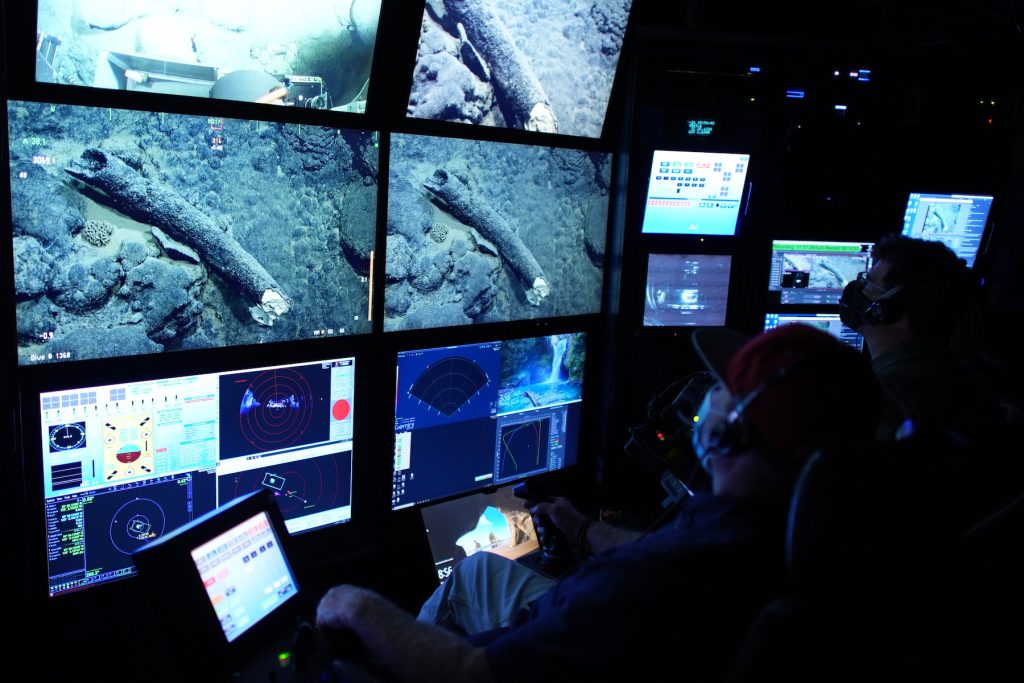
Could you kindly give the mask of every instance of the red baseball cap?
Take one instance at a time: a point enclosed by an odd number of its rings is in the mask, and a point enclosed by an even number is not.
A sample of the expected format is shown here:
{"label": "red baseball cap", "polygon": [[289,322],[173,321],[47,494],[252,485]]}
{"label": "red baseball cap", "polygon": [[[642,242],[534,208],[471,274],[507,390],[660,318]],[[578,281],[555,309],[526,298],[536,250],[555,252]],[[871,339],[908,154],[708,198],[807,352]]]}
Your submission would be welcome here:
{"label": "red baseball cap", "polygon": [[850,440],[870,438],[875,434],[882,400],[881,388],[865,356],[823,331],[805,324],[790,324],[750,337],[725,328],[705,328],[695,332],[692,340],[697,354],[708,368],[729,390],[744,422],[757,437],[779,450],[809,452],[814,446],[832,440]]}

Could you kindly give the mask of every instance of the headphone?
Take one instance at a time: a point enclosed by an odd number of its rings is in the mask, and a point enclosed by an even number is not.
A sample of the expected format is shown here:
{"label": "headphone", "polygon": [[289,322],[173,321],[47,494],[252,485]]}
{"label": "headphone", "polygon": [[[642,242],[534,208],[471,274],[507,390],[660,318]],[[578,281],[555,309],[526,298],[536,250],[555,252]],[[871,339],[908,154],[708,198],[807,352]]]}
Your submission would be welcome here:
{"label": "headphone", "polygon": [[[745,418],[745,414],[751,404],[768,388],[784,379],[806,363],[817,354],[811,353],[773,372],[752,390],[738,397],[734,397],[729,407],[725,419],[712,427],[707,439],[706,450],[709,454],[701,458],[702,466],[712,451],[719,456],[730,456],[747,450],[756,440],[756,436]],[[698,425],[695,432],[700,432],[702,426]]]}
{"label": "headphone", "polygon": [[896,322],[904,313],[907,284],[900,284],[885,290],[880,297],[870,303],[861,313],[865,322],[874,325],[886,325]]}

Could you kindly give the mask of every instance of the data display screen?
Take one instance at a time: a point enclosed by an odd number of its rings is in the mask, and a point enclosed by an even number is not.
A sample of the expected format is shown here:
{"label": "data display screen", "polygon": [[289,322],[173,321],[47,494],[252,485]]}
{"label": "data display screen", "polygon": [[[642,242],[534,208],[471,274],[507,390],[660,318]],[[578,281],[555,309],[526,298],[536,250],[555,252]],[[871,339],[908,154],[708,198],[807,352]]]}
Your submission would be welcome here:
{"label": "data display screen", "polygon": [[585,334],[574,333],[400,352],[398,356],[392,508],[398,508],[502,484],[544,472],[565,468],[577,462],[585,350]]}
{"label": "data display screen", "polygon": [[48,392],[40,394],[43,477],[50,593],[56,595],[135,574],[131,552],[226,502],[256,490],[269,489],[277,501],[289,533],[295,534],[350,521],[351,508],[355,359],[342,359]]}

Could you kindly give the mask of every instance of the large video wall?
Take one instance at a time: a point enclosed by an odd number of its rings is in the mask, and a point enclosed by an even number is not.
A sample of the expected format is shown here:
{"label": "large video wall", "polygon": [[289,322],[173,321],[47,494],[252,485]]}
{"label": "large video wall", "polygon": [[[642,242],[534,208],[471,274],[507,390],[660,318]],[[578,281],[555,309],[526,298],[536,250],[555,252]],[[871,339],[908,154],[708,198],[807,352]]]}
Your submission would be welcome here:
{"label": "large video wall", "polygon": [[[425,350],[505,348],[510,357],[499,370],[472,379],[503,397],[493,416],[482,412],[481,453],[453,454],[489,463],[502,452],[501,482],[578,464],[592,383],[583,379],[601,359],[587,352],[605,311],[609,226],[613,211],[616,136],[605,125],[631,10],[631,0],[503,3],[492,0],[304,0],[286,8],[268,3],[43,0],[6,8],[6,85],[2,113],[8,171],[0,208],[5,230],[0,249],[5,289],[3,350],[17,425],[17,452],[10,465],[24,485],[12,508],[24,531],[27,593],[51,604],[96,600],[134,576],[130,551],[255,487],[273,491],[301,550],[391,515],[406,472],[437,468],[429,493],[408,498],[438,500],[492,487],[497,479],[444,480],[445,455],[408,426],[395,400],[400,361]],[[438,430],[465,420],[455,409],[432,416]],[[420,372],[456,376],[457,364]]]}

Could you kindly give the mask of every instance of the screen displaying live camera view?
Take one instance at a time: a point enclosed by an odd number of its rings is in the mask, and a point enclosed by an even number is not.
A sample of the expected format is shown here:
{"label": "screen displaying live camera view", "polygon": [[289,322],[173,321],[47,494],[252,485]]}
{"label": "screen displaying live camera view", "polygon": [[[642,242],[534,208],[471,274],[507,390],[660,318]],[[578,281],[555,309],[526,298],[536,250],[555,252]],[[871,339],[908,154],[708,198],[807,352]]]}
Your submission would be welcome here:
{"label": "screen displaying live camera view", "polygon": [[642,230],[645,234],[704,235],[730,236],[735,235],[740,218],[745,179],[750,158],[748,154],[740,154],[655,150],[647,190]]}
{"label": "screen displaying live camera view", "polygon": [[723,326],[726,322],[731,261],[731,255],[697,255],[649,254],[647,280],[645,292],[644,326]]}
{"label": "screen displaying live camera view", "polygon": [[463,559],[478,552],[489,552],[511,559],[517,559],[539,549],[538,537],[530,514],[525,507],[525,501],[513,495],[511,485],[489,493],[475,494],[420,508],[439,582],[448,577],[457,563]]}
{"label": "screen displaying live camera view", "polygon": [[764,332],[785,325],[798,323],[815,327],[832,335],[844,343],[859,351],[863,348],[863,336],[842,323],[838,313],[767,313],[765,317]]}
{"label": "screen displaying live camera view", "polygon": [[569,1],[529,0],[514,3],[497,0],[431,0],[426,3],[407,113],[412,117],[597,138],[601,135],[632,0],[573,0]]}
{"label": "screen displaying live camera view", "polygon": [[779,304],[837,304],[846,285],[857,278],[859,273],[870,269],[872,243],[816,241],[793,241],[773,240],[768,291],[779,293]]}
{"label": "screen displaying live camera view", "polygon": [[274,493],[289,533],[296,534],[351,520],[354,387],[355,359],[345,359],[47,392],[39,395],[49,592],[56,595],[135,575],[132,551],[234,498],[263,488]]}
{"label": "screen displaying live camera view", "polygon": [[392,136],[387,221],[385,331],[436,327],[596,313],[601,305],[611,159],[609,154],[557,148],[400,134]]}
{"label": "screen displaying live camera view", "polygon": [[369,272],[375,241],[377,145],[373,132],[222,118],[12,101],[8,103],[11,191],[19,364],[29,364],[252,344],[368,332]]}
{"label": "screen displaying live camera view", "polygon": [[910,193],[904,217],[903,235],[915,238],[942,242],[971,267],[978,256],[993,200],[992,196],[982,195]]}
{"label": "screen displaying live camera view", "polygon": [[36,81],[42,82],[208,98],[224,99],[351,112],[364,112],[382,0],[310,0],[284,5],[246,0],[221,0],[217,2],[148,0],[39,0],[36,42]]}
{"label": "screen displaying live camera view", "polygon": [[392,508],[396,509],[521,479],[528,476],[574,465],[577,459],[585,352],[585,334],[575,333],[400,352],[398,356]]}

